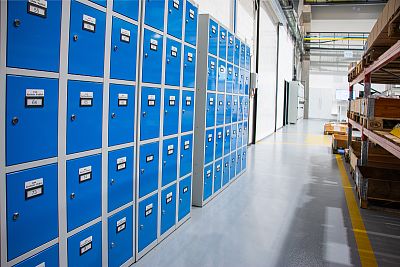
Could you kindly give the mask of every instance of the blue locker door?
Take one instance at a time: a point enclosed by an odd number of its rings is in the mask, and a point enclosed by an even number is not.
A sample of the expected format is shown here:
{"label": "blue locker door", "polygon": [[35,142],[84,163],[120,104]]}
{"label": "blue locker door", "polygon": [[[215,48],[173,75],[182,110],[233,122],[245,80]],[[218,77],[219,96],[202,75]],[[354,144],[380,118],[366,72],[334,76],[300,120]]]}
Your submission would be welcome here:
{"label": "blue locker door", "polygon": [[105,34],[105,22],[106,16],[104,12],[98,10],[76,1],[72,1],[71,5],[69,53],[69,61],[68,65],[70,74],[74,74],[94,76],[102,77],[104,73],[104,56]]}
{"label": "blue locker door", "polygon": [[232,122],[237,122],[238,118],[238,96],[236,95],[233,96],[232,114]]}
{"label": "blue locker door", "polygon": [[164,31],[164,22],[165,4],[165,0],[147,0],[142,2],[146,3],[145,4],[144,6],[145,10],[145,14],[144,23],[147,25],[157,29],[161,31]]}
{"label": "blue locker door", "polygon": [[169,184],[177,179],[177,171],[178,139],[176,136],[175,138],[167,139],[163,141],[162,167],[162,186]]}
{"label": "blue locker door", "polygon": [[185,42],[186,42],[195,46],[196,46],[197,40],[197,28],[198,14],[198,10],[196,6],[189,1],[186,1],[186,5],[185,24]]}
{"label": "blue locker door", "polygon": [[230,158],[230,180],[232,180],[236,175],[236,152],[232,152]]}
{"label": "blue locker door", "polygon": [[230,171],[229,173],[230,167],[230,157],[229,155],[225,157],[224,156],[223,165],[223,170],[222,187],[224,187],[229,182],[230,178]]}
{"label": "blue locker door", "polygon": [[179,192],[178,213],[178,221],[182,220],[184,218],[190,213],[191,205],[191,176],[188,176],[188,177],[184,179],[179,182]]}
{"label": "blue locker door", "polygon": [[206,102],[207,100],[206,113],[206,127],[210,127],[215,126],[215,109],[216,94],[212,93],[207,93],[207,97]]}
{"label": "blue locker door", "polygon": [[209,35],[208,52],[211,54],[218,56],[217,52],[218,48],[218,40],[219,36],[218,29],[218,23],[211,19],[209,21]]}
{"label": "blue locker door", "polygon": [[225,126],[224,133],[224,155],[226,155],[230,153],[231,139],[231,128],[228,124],[228,126]]}
{"label": "blue locker door", "polygon": [[247,95],[249,91],[250,81],[250,74],[249,72],[245,72],[245,78],[244,85],[245,83],[244,90],[243,94],[246,94]]}
{"label": "blue locker door", "polygon": [[246,120],[243,124],[243,145],[247,145],[248,143],[248,124]]}
{"label": "blue locker door", "polygon": [[234,70],[232,65],[228,63],[227,66],[227,70],[226,87],[226,93],[232,93],[233,89],[234,74]]}
{"label": "blue locker door", "polygon": [[189,91],[183,90],[182,93],[182,106],[181,127],[181,131],[182,133],[186,132],[191,131],[193,130],[194,110],[194,93],[193,91]]}
{"label": "blue locker door", "polygon": [[241,158],[242,154],[242,150],[241,148],[237,150],[236,167],[236,174],[238,175],[241,171],[241,166],[242,160]]}
{"label": "blue locker door", "polygon": [[[58,237],[58,191],[57,164],[49,165],[12,173],[6,174],[7,206],[7,226],[8,248],[8,260],[11,260],[29,251]],[[31,230],[34,225],[35,231]]]}
{"label": "blue locker door", "polygon": [[101,162],[102,158],[100,154],[71,160],[67,160],[67,188],[66,192],[67,206],[68,232],[91,221],[101,216],[101,205],[102,207],[101,198],[102,194],[101,189],[101,183],[102,171]]}
{"label": "blue locker door", "polygon": [[222,159],[220,160],[215,162],[215,166],[214,171],[215,171],[214,176],[214,193],[218,191],[221,188],[222,184],[222,169],[223,171],[222,164]]}
{"label": "blue locker door", "polygon": [[192,154],[193,140],[193,136],[194,135],[191,134],[187,135],[181,136],[180,151],[180,175],[178,176],[182,177],[192,172],[192,160],[193,152]]}
{"label": "blue locker door", "polygon": [[240,67],[244,69],[245,67],[246,69],[246,65],[245,62],[246,64],[245,58],[246,60],[246,45],[243,43],[241,43],[240,52]]}
{"label": "blue locker door", "polygon": [[219,34],[219,57],[225,60],[226,60],[227,56],[227,36],[228,38],[227,34],[227,30],[223,28],[220,25]]}
{"label": "blue locker door", "polygon": [[235,45],[235,39],[233,34],[229,32],[228,33],[228,37],[227,50],[228,50],[227,54],[227,58],[228,62],[233,63],[234,63]]}
{"label": "blue locker door", "polygon": [[160,133],[160,108],[161,98],[160,89],[158,88],[142,87],[141,98],[141,110],[140,133],[140,141],[156,138],[158,138]]}
{"label": "blue locker door", "polygon": [[102,6],[105,7],[106,7],[106,2],[108,1],[104,0],[88,0],[90,1],[97,4]]}
{"label": "blue locker door", "polygon": [[242,69],[240,69],[239,84],[239,92],[240,94],[244,94],[245,90],[245,71]]}
{"label": "blue locker door", "polygon": [[139,0],[114,0],[113,3],[113,10],[118,13],[130,18],[136,21],[138,21],[139,6]]}
{"label": "blue locker door", "polygon": [[138,251],[140,252],[157,239],[157,235],[158,201],[158,194],[154,194],[154,195],[140,202],[139,201],[138,216]]}
{"label": "blue locker door", "polygon": [[211,129],[206,131],[205,140],[205,164],[206,164],[212,161],[214,156],[214,129]]}
{"label": "blue locker door", "polygon": [[231,123],[232,119],[232,95],[228,94],[226,95],[225,106],[225,124],[227,124]]}
{"label": "blue locker door", "polygon": [[6,141],[6,162],[7,166],[57,156],[58,128],[58,80],[54,79],[26,77],[8,75],[6,81]]}
{"label": "blue locker door", "polygon": [[240,49],[241,43],[239,39],[235,38],[234,55],[234,64],[237,66],[239,66],[240,62]]}
{"label": "blue locker door", "polygon": [[232,151],[236,150],[237,144],[237,124],[232,124],[231,129],[231,151],[234,152]]}
{"label": "blue locker door", "polygon": [[176,219],[176,197],[177,193],[176,192],[177,188],[176,187],[176,183],[161,191],[161,222],[160,231],[161,235],[168,231],[170,229],[175,225]]}
{"label": "blue locker door", "polygon": [[7,33],[7,66],[10,67],[58,72],[59,68],[60,48],[61,16],[61,1],[48,1],[46,7],[36,5],[27,1],[18,1],[8,0]]}
{"label": "blue locker door", "polygon": [[250,47],[248,46],[246,46],[246,62],[245,66],[246,64],[245,69],[249,71],[250,71],[251,65],[250,67],[251,62],[250,49]]}
{"label": "blue locker door", "polygon": [[108,267],[118,267],[133,257],[133,229],[134,225],[133,214],[133,210],[132,206],[131,206],[115,214],[108,218],[108,241],[109,245],[108,254]]}
{"label": "blue locker door", "polygon": [[137,51],[137,47],[138,27],[135,25],[115,17],[113,17],[112,28],[111,52],[110,71],[110,78],[117,79],[135,81],[136,79]]}
{"label": "blue locker door", "polygon": [[179,133],[178,132],[179,114],[179,102],[180,104],[179,97],[180,97],[179,90],[171,89],[165,89],[164,94],[164,118],[163,131],[163,135],[166,136]]}
{"label": "blue locker door", "polygon": [[42,266],[57,266],[59,265],[59,256],[58,252],[59,248],[58,243],[29,258],[15,265],[12,266],[15,267],[24,267],[41,266],[40,264],[42,264]]}
{"label": "blue locker door", "polygon": [[225,92],[225,87],[227,78],[226,63],[225,61],[219,60],[218,65],[218,83],[217,90],[220,92]]}
{"label": "blue locker door", "polygon": [[167,85],[180,86],[180,82],[181,60],[181,44],[178,42],[171,39],[167,39],[166,58],[165,78],[165,82]]}
{"label": "blue locker door", "polygon": [[[150,30],[146,29],[144,31],[143,50],[142,82],[149,83],[161,84],[162,68],[163,36]],[[156,2],[159,0],[150,0]]]}
{"label": "blue locker door", "polygon": [[224,124],[225,114],[225,101],[224,99],[225,95],[223,94],[218,94],[217,97],[217,111],[216,124],[217,126],[220,125]]}
{"label": "blue locker door", "polygon": [[192,88],[194,88],[196,79],[195,80],[196,60],[196,51],[195,49],[185,45],[183,69],[183,87]]}
{"label": "blue locker door", "polygon": [[242,147],[242,143],[243,131],[242,123],[238,123],[237,138],[237,146],[238,148]]}
{"label": "blue locker door", "polygon": [[207,90],[215,91],[216,90],[217,72],[217,62],[216,58],[209,56],[208,59],[208,75],[207,86]]}
{"label": "blue locker door", "polygon": [[102,235],[101,222],[100,222],[68,238],[67,242],[68,250],[68,266],[71,267],[81,266],[102,267]]}
{"label": "blue locker door", "polygon": [[135,86],[124,85],[110,84],[109,97],[109,115],[108,138],[108,145],[112,146],[120,144],[132,142],[134,141],[135,107]]}
{"label": "blue locker door", "polygon": [[247,167],[247,148],[245,147],[243,147],[242,152],[242,170],[245,170]]}
{"label": "blue locker door", "polygon": [[223,135],[224,131],[223,127],[219,127],[221,128],[216,128],[215,145],[215,159],[222,157],[223,151],[223,145],[224,147],[223,139]]}
{"label": "blue locker door", "polygon": [[183,10],[183,1],[175,0],[168,0],[168,16],[167,21],[168,19],[167,28],[167,33],[179,39],[182,39],[182,30]]}
{"label": "blue locker door", "polygon": [[204,168],[204,178],[203,184],[204,182],[203,195],[203,201],[207,200],[212,194],[213,180],[213,164],[210,164]]}
{"label": "blue locker door", "polygon": [[68,83],[67,119],[67,154],[70,154],[83,151],[99,148],[101,147],[102,137],[102,91],[103,87],[101,83],[77,81],[70,81]]}
{"label": "blue locker door", "polygon": [[140,146],[139,161],[139,198],[140,198],[156,190],[158,186],[158,180],[159,166],[158,168],[159,160],[159,142],[152,142],[154,143],[145,144]]}
{"label": "blue locker door", "polygon": [[244,106],[243,108],[244,104],[244,98],[243,96],[239,96],[238,114],[238,121],[243,121],[243,112]]}
{"label": "blue locker door", "polygon": [[128,203],[133,201],[134,183],[133,175],[134,169],[134,151],[133,147],[130,147],[121,149],[108,152],[108,213]]}
{"label": "blue locker door", "polygon": [[249,106],[248,100],[248,96],[245,96],[243,101],[244,101],[243,107],[244,105],[243,112],[244,120],[248,120],[249,111],[248,110],[248,104]]}
{"label": "blue locker door", "polygon": [[233,89],[233,93],[237,94],[239,93],[240,83],[240,72],[238,67],[234,67],[234,80]]}

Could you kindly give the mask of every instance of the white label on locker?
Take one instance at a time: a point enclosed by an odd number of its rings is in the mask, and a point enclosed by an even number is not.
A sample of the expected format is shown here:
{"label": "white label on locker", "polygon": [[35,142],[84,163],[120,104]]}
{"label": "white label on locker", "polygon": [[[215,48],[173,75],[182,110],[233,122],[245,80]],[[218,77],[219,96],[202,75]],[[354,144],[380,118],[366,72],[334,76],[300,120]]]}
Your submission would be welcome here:
{"label": "white label on locker", "polygon": [[154,155],[150,155],[146,156],[146,162],[150,162],[154,160]]}
{"label": "white label on locker", "polygon": [[84,14],[83,17],[83,29],[91,32],[95,32],[96,22],[96,18],[89,16]]}
{"label": "white label on locker", "polygon": [[187,186],[183,188],[183,193],[186,193],[188,190],[188,186]]}
{"label": "white label on locker", "polygon": [[171,56],[176,57],[177,57],[177,54],[178,48],[174,46],[172,46],[171,49]]}
{"label": "white label on locker", "polygon": [[215,67],[215,62],[213,61],[210,62],[211,68],[212,69],[216,68]]}
{"label": "white label on locker", "polygon": [[37,179],[25,182],[25,199],[28,199],[39,196],[43,194],[44,185],[43,178],[38,178],[40,179]]}
{"label": "white label on locker", "polygon": [[190,9],[189,11],[189,15],[191,19],[194,19],[195,14],[194,10]]}
{"label": "white label on locker", "polygon": [[214,33],[215,35],[216,31],[216,26],[212,25],[211,27],[212,29],[212,33]]}
{"label": "white label on locker", "polygon": [[92,106],[93,104],[93,92],[80,92],[80,106]]}
{"label": "white label on locker", "polygon": [[46,266],[45,262],[43,262],[37,265],[35,266],[38,267],[45,267]]}
{"label": "white label on locker", "polygon": [[191,106],[191,102],[192,98],[189,96],[187,96],[186,99],[186,106]]}
{"label": "white label on locker", "polygon": [[150,42],[150,49],[156,51],[157,51],[158,43],[158,41],[154,39],[151,39]]}
{"label": "white label on locker", "polygon": [[125,217],[121,219],[116,222],[116,232],[118,233],[124,230],[125,230],[126,226],[126,217]]}
{"label": "white label on locker", "polygon": [[118,106],[127,106],[128,104],[128,94],[124,94],[120,93],[118,95]]}
{"label": "white label on locker", "polygon": [[122,158],[118,158],[117,161],[117,171],[118,171],[122,170],[126,168],[126,164],[127,158],[125,157],[120,157]]}
{"label": "white label on locker", "polygon": [[174,153],[174,145],[170,145],[166,148],[168,149],[167,154],[170,155]]}
{"label": "white label on locker", "polygon": [[221,32],[221,38],[224,39],[225,39],[225,32]]}
{"label": "white label on locker", "polygon": [[79,182],[81,183],[89,180],[92,179],[92,166],[85,166],[87,167],[79,168]]}
{"label": "white label on locker", "polygon": [[218,132],[218,139],[221,139],[222,137],[222,132]]}
{"label": "white label on locker", "polygon": [[188,61],[191,62],[193,61],[193,53],[190,53],[189,51],[187,58],[188,56]]}
{"label": "white label on locker", "polygon": [[209,134],[208,137],[208,142],[212,142],[212,134]]}
{"label": "white label on locker", "polygon": [[190,147],[190,141],[185,141],[184,144],[184,150],[188,150]]}
{"label": "white label on locker", "polygon": [[169,96],[169,106],[175,106],[175,96]]}
{"label": "white label on locker", "polygon": [[42,89],[26,89],[26,97],[44,97],[45,93],[46,92]]}
{"label": "white label on locker", "polygon": [[166,199],[166,204],[170,203],[172,201],[173,193],[171,192],[167,194]]}
{"label": "white label on locker", "polygon": [[43,107],[43,100],[42,98],[36,99],[31,98],[27,98],[26,101],[26,106],[29,107]]}
{"label": "white label on locker", "polygon": [[180,5],[179,0],[173,0],[173,7],[177,9],[179,9],[179,3]]}
{"label": "white label on locker", "polygon": [[207,177],[210,177],[211,175],[211,170],[208,170],[206,174]]}
{"label": "white label on locker", "polygon": [[219,172],[221,167],[220,164],[216,166],[216,171]]}
{"label": "white label on locker", "polygon": [[152,212],[153,207],[153,203],[149,204],[145,207],[145,217],[149,216]]}
{"label": "white label on locker", "polygon": [[227,130],[226,132],[226,136],[229,136],[230,134],[230,130]]}
{"label": "white label on locker", "polygon": [[82,255],[86,253],[87,252],[92,249],[92,245],[93,237],[91,236],[85,239],[80,242],[80,255]]}
{"label": "white label on locker", "polygon": [[155,106],[155,104],[156,96],[154,95],[148,95],[148,106]]}
{"label": "white label on locker", "polygon": [[26,89],[25,102],[26,107],[35,108],[44,106],[44,99],[45,91],[42,89]]}
{"label": "white label on locker", "polygon": [[120,35],[121,41],[128,43],[130,42],[130,31],[125,29],[121,28],[120,32],[121,36]]}
{"label": "white label on locker", "polygon": [[46,17],[47,15],[47,1],[45,0],[28,0],[28,13],[42,17]]}
{"label": "white label on locker", "polygon": [[212,106],[214,105],[214,98],[211,97],[209,100],[209,105]]}

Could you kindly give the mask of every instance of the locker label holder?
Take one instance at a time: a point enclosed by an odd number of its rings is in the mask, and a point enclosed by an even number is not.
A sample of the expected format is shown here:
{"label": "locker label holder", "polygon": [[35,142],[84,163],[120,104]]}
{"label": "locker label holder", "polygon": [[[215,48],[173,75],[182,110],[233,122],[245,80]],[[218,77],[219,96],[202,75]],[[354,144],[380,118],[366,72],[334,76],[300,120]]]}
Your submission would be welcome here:
{"label": "locker label holder", "polygon": [[167,194],[166,199],[166,204],[170,204],[168,203],[172,202],[173,197],[173,193],[171,192]]}
{"label": "locker label holder", "polygon": [[191,106],[191,100],[193,99],[189,96],[190,97],[186,97],[186,106]]}
{"label": "locker label holder", "polygon": [[28,0],[27,5],[27,12],[30,14],[38,16],[43,18],[47,18],[47,1],[45,0]]}
{"label": "locker label holder", "polygon": [[130,43],[130,31],[125,29],[121,28],[120,33],[120,38],[121,42]]}
{"label": "locker label holder", "polygon": [[179,9],[179,4],[180,4],[179,0],[173,0],[173,6],[175,9]]}
{"label": "locker label holder", "polygon": [[193,20],[195,16],[195,11],[191,9],[189,11],[189,17]]}
{"label": "locker label holder", "polygon": [[124,106],[128,106],[128,94],[124,94],[120,93],[119,95],[118,93],[118,106],[120,107]]}
{"label": "locker label holder", "polygon": [[28,108],[40,108],[44,107],[44,101],[45,91],[42,89],[26,89],[25,96],[25,107]]}
{"label": "locker label holder", "polygon": [[175,96],[170,96],[169,99],[169,106],[175,106]]}
{"label": "locker label holder", "polygon": [[154,160],[154,156],[152,153],[151,155],[147,155],[146,158],[146,163],[152,162]]}
{"label": "locker label holder", "polygon": [[184,150],[188,150],[190,147],[190,141],[185,141],[184,144]]}
{"label": "locker label holder", "polygon": [[80,242],[80,256],[84,255],[86,253],[92,249],[92,245],[93,237],[91,236],[85,239]]}
{"label": "locker label holder", "polygon": [[169,145],[167,148],[167,154],[168,156],[173,154],[174,152],[174,145]]}
{"label": "locker label holder", "polygon": [[193,60],[193,53],[191,53],[189,52],[187,56],[187,58],[188,62],[192,62]]}
{"label": "locker label holder", "polygon": [[145,207],[145,217],[147,217],[152,214],[153,207],[153,203],[150,204]]}
{"label": "locker label holder", "polygon": [[183,193],[189,192],[188,191],[188,186],[185,186],[183,189]]}
{"label": "locker label holder", "polygon": [[117,161],[117,171],[120,171],[126,169],[126,164],[127,158],[125,157],[120,157],[122,158],[118,158]]}
{"label": "locker label holder", "polygon": [[92,166],[85,166],[87,167],[79,168],[79,183],[82,183],[88,181],[92,179]]}
{"label": "locker label holder", "polygon": [[93,92],[80,92],[80,106],[83,107],[92,107],[93,105]]}
{"label": "locker label holder", "polygon": [[172,46],[171,49],[171,56],[173,57],[177,57],[178,52],[178,48],[174,46]]}
{"label": "locker label holder", "polygon": [[158,47],[158,41],[154,39],[151,39],[150,42],[150,49],[154,51],[157,51]]}
{"label": "locker label holder", "polygon": [[96,29],[96,18],[89,16],[84,14],[83,16],[82,23],[82,29],[90,32],[94,33]]}
{"label": "locker label holder", "polygon": [[148,98],[148,106],[155,106],[156,102],[155,104],[156,98],[156,96],[154,95],[149,95]]}
{"label": "locker label holder", "polygon": [[121,232],[126,229],[126,217],[125,217],[121,219],[116,222],[116,232],[117,234]]}
{"label": "locker label holder", "polygon": [[39,178],[37,179],[25,182],[25,200],[26,200],[43,195],[44,191],[44,185],[43,178]]}

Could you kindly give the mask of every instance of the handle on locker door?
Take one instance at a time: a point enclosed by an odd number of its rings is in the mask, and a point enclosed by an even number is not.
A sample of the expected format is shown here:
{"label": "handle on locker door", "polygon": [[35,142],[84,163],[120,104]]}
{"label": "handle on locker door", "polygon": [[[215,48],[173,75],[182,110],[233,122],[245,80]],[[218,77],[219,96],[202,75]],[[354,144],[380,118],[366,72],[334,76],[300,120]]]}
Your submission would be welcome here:
{"label": "handle on locker door", "polygon": [[71,121],[75,121],[76,120],[76,116],[77,115],[73,114],[71,116]]}
{"label": "handle on locker door", "polygon": [[116,247],[116,243],[115,242],[111,242],[110,247],[111,248],[115,248]]}
{"label": "handle on locker door", "polygon": [[19,217],[19,213],[17,212],[16,211],[13,215],[13,221],[17,221]]}
{"label": "handle on locker door", "polygon": [[143,169],[141,169],[141,174],[144,174],[145,170]]}
{"label": "handle on locker door", "polygon": [[115,45],[113,48],[114,51],[117,51],[118,50],[118,46]]}
{"label": "handle on locker door", "polygon": [[185,113],[185,110],[183,108],[182,113]]}
{"label": "handle on locker door", "polygon": [[187,66],[187,64],[184,64],[184,68],[188,67]]}
{"label": "handle on locker door", "polygon": [[144,117],[146,117],[147,113],[145,112],[143,112],[142,115]]}
{"label": "handle on locker door", "polygon": [[116,113],[112,113],[111,116],[112,119],[116,118]]}
{"label": "handle on locker door", "polygon": [[12,120],[12,124],[14,125],[18,124],[19,120],[19,118],[17,117],[13,117]]}
{"label": "handle on locker door", "polygon": [[162,214],[165,215],[166,214],[165,210],[162,210]]}
{"label": "handle on locker door", "polygon": [[115,182],[115,180],[113,179],[111,179],[110,183],[112,186]]}
{"label": "handle on locker door", "polygon": [[163,111],[167,114],[168,112],[168,110]]}
{"label": "handle on locker door", "polygon": [[167,64],[171,63],[170,62],[170,59],[168,57],[167,59]]}
{"label": "handle on locker door", "polygon": [[169,9],[169,13],[172,13],[172,11],[173,10]]}
{"label": "handle on locker door", "polygon": [[70,199],[74,199],[76,195],[74,194],[76,193],[71,193],[70,195]]}
{"label": "handle on locker door", "polygon": [[145,53],[144,57],[145,56],[146,59],[148,57],[148,53]]}
{"label": "handle on locker door", "polygon": [[142,229],[144,228],[144,225],[140,225],[139,228]]}
{"label": "handle on locker door", "polygon": [[78,35],[74,35],[73,38],[74,41],[76,42],[78,39]]}
{"label": "handle on locker door", "polygon": [[165,161],[163,161],[164,166],[165,166],[167,162]]}
{"label": "handle on locker door", "polygon": [[20,19],[15,19],[14,22],[14,26],[16,27],[18,27],[22,24],[21,23]]}
{"label": "handle on locker door", "polygon": [[184,156],[185,155],[181,154],[181,158],[184,158]]}
{"label": "handle on locker door", "polygon": [[179,201],[181,204],[183,200],[180,198]]}

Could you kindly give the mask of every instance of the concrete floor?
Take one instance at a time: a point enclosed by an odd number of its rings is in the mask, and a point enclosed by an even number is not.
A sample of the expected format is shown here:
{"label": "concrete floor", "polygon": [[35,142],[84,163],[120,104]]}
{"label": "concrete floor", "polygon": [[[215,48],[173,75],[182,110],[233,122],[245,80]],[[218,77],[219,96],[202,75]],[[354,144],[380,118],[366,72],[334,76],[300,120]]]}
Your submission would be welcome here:
{"label": "concrete floor", "polygon": [[[228,188],[203,208],[193,208],[191,219],[135,264],[134,267],[145,266],[193,266],[227,266],[232,267],[247,266],[251,267],[266,266],[361,266],[336,159],[331,153],[329,137],[322,135],[324,121],[307,120],[294,126],[288,126],[249,149],[248,171]],[[399,266],[400,258],[400,217],[391,213],[363,209],[361,213],[379,266]]]}

